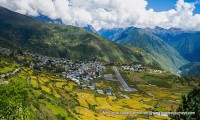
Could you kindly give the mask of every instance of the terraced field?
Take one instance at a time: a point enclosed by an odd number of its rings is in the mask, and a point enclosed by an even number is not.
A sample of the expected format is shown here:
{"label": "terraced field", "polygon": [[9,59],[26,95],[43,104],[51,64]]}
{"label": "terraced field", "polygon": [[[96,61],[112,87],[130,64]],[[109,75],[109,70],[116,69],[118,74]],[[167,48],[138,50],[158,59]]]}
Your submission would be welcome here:
{"label": "terraced field", "polygon": [[0,75],[3,74],[10,72],[12,72],[15,68],[20,67],[18,66],[20,65],[15,62],[11,61],[11,60],[6,58],[0,57]]}
{"label": "terraced field", "polygon": [[[144,101],[149,102],[153,99],[152,98],[148,96],[143,97],[145,96],[138,94],[132,94],[130,99],[120,98],[118,98],[114,96],[100,95],[93,90],[85,89],[83,89],[78,86],[74,83],[65,79],[57,78],[54,77],[56,76],[50,76],[43,74],[36,76],[32,76],[34,75],[30,74],[31,78],[31,85],[32,85],[34,89],[32,92],[34,96],[38,99],[39,103],[39,104],[43,104],[45,108],[49,110],[56,116],[61,116],[68,119],[69,115],[72,118],[81,119],[85,119],[90,120],[97,119],[101,120],[102,119],[114,120],[119,119],[134,118],[139,117],[136,115],[116,115],[112,113],[110,113],[111,111],[115,112],[119,111],[123,112],[133,112],[147,111],[153,108],[154,107],[150,105],[145,103]],[[142,118],[147,117],[152,119],[154,118],[155,120],[155,117],[145,116],[138,116]],[[26,70],[30,73],[33,73],[33,71]],[[101,88],[103,88],[107,85],[105,83],[105,86]],[[38,88],[34,86],[39,86],[39,88]],[[105,115],[104,112],[108,112]],[[60,111],[61,112],[56,112],[56,111]],[[166,118],[167,120],[167,117],[163,117]],[[99,83],[101,83],[100,80]],[[98,80],[97,83],[98,85]]]}
{"label": "terraced field", "polygon": [[[39,119],[49,119],[51,120],[60,119],[75,120],[73,119],[88,120],[95,120],[93,119],[102,120],[102,119],[109,120],[136,119],[138,120],[143,119],[161,120],[165,119],[169,119],[169,117],[163,116],[153,116],[146,114],[127,114],[133,112],[145,112],[154,111],[167,112],[172,109],[176,109],[181,101],[181,95],[186,94],[192,89],[192,87],[183,83],[174,83],[173,77],[167,77],[167,75],[158,75],[154,76],[147,73],[132,73],[121,71],[120,72],[125,79],[128,84],[136,86],[139,90],[139,93],[125,92],[120,89],[120,85],[119,81],[108,81],[103,79],[99,79],[95,80],[95,84],[98,85],[96,89],[100,89],[104,90],[110,88],[113,90],[113,95],[99,94],[93,90],[88,89],[90,88],[84,88],[78,85],[73,82],[66,79],[60,78],[52,75],[52,74],[39,71],[34,71],[28,68],[24,68],[21,72],[16,75],[9,78],[12,81],[22,81],[24,85],[23,88],[28,87],[27,91],[28,97],[27,97],[29,113],[32,113],[33,116],[29,116],[30,118]],[[126,95],[130,98],[125,98],[120,95]],[[157,85],[155,86],[150,86],[149,83]],[[161,78],[164,78],[164,82]],[[195,84],[196,82],[191,83]]]}
{"label": "terraced field", "polygon": [[157,73],[153,74],[148,72],[136,72],[124,71],[120,68],[119,68],[125,79],[128,84],[136,87],[139,89],[140,93],[145,95],[145,94],[151,97],[154,100],[148,101],[143,102],[150,105],[150,106],[154,106],[154,111],[169,111],[173,108],[174,109],[176,109],[181,101],[181,96],[189,94],[187,93],[191,91],[192,91],[193,87],[197,86],[200,81],[200,79],[196,78],[197,79],[193,78],[193,80],[187,80],[186,78],[182,78],[172,75],[168,73],[158,74]]}

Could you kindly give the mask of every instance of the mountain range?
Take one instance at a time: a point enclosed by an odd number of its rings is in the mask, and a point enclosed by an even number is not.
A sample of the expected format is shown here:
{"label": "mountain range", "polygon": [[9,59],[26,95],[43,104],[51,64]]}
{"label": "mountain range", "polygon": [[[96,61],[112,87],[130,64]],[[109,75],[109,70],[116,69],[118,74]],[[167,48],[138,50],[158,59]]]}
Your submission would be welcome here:
{"label": "mountain range", "polygon": [[[187,60],[191,62],[200,62],[200,57],[198,54],[198,53],[200,50],[200,32],[198,31],[193,31],[183,30],[180,28],[171,28],[167,29],[156,26],[155,28],[146,28],[142,29],[145,30],[147,32],[155,35],[164,41],[177,50],[177,52]],[[116,36],[126,29],[128,28],[117,28],[107,29],[103,28],[98,31],[96,31],[91,25],[87,25],[84,27],[82,27],[86,30],[90,32],[98,34],[101,36],[110,40],[114,40]],[[57,23],[61,24],[63,23],[59,20],[53,20],[47,17],[40,15],[42,16],[34,17],[34,18],[41,21],[48,22]]]}
{"label": "mountain range", "polygon": [[153,29],[144,29],[147,31],[154,34],[155,35],[159,37],[167,43],[172,46],[186,59],[191,62],[200,62],[200,58],[199,54],[200,48],[200,32],[198,31],[185,31],[178,28],[174,28],[166,29],[158,27],[157,27]]}
{"label": "mountain range", "polygon": [[51,23],[62,24],[63,24],[61,19],[52,19],[48,17],[43,15],[39,15],[39,16],[32,17],[35,19],[39,21]]}
{"label": "mountain range", "polygon": [[[190,62],[200,62],[200,57],[198,54],[198,53],[200,50],[200,32],[198,31],[193,31],[183,30],[180,28],[171,28],[167,29],[156,26],[155,28],[143,28],[143,30],[144,30],[150,34],[153,34],[161,39],[171,46],[176,49],[177,52],[187,60]],[[114,40],[116,36],[128,28],[117,28],[107,29],[103,28],[98,31],[97,31],[90,25],[86,25],[88,26],[82,27],[86,30],[93,33],[98,34],[101,36],[110,40]],[[57,23],[56,21],[44,16],[39,16],[37,17],[33,17],[36,18],[38,20],[48,22],[52,22]],[[60,23],[62,22],[57,22]]]}
{"label": "mountain range", "polygon": [[[129,28],[121,29],[117,29],[115,28],[114,30],[108,29],[102,29],[97,33],[106,38],[116,42],[120,44],[132,46],[137,47],[142,49],[156,58],[156,61],[160,64],[162,64],[162,67],[167,70],[170,71],[176,72],[179,68],[185,64],[187,64],[187,60],[184,59],[174,48],[169,45],[164,41],[155,35],[151,33],[144,30],[144,29],[132,27],[127,27]],[[172,67],[167,67],[170,66]]]}
{"label": "mountain range", "polygon": [[33,18],[13,12],[5,8],[0,7],[0,29],[1,27],[0,36],[0,46],[18,49],[34,51],[36,53],[53,57],[58,57],[76,60],[76,59],[84,61],[96,60],[100,61],[113,62],[139,62],[146,63],[157,64],[152,56],[144,51],[138,48],[121,45],[101,37],[100,36],[87,31],[81,28],[72,26],[66,26],[61,24],[57,24],[37,21]]}
{"label": "mountain range", "polygon": [[166,29],[158,27],[153,28],[155,29],[146,28],[145,31],[149,32],[157,36],[170,45],[176,49],[179,53],[181,55],[190,62],[191,63],[189,63],[185,65],[180,68],[181,72],[182,70],[181,75],[188,76],[200,76],[200,66],[199,68],[200,62],[200,57],[199,53],[200,49],[200,32],[198,31],[189,31],[183,30],[179,28],[174,28]]}
{"label": "mountain range", "polygon": [[[2,30],[0,33],[0,46],[7,47],[19,49],[30,50],[35,52],[41,54],[54,57],[60,57],[70,59],[77,59],[85,61],[92,60],[104,61],[111,62],[138,62],[155,65],[161,67],[161,68],[176,74],[182,66],[187,64],[192,61],[198,61],[199,57],[196,55],[198,52],[198,45],[199,32],[193,32],[189,31],[187,32],[177,28],[166,29],[157,27],[153,29],[149,28],[144,28],[146,29],[131,27],[125,28],[103,29],[96,31],[90,24],[82,28],[73,26],[69,26],[63,25],[58,19],[59,24],[56,24],[56,20],[52,20],[43,16],[33,18],[29,16],[18,14],[0,6],[0,26]],[[186,43],[187,40],[190,41],[190,45],[188,47]],[[185,48],[193,46],[190,50]],[[187,57],[195,55],[197,57]],[[191,41],[195,38],[195,42]]]}
{"label": "mountain range", "polygon": [[82,28],[88,31],[96,34],[98,32],[90,25],[88,25],[84,27]]}

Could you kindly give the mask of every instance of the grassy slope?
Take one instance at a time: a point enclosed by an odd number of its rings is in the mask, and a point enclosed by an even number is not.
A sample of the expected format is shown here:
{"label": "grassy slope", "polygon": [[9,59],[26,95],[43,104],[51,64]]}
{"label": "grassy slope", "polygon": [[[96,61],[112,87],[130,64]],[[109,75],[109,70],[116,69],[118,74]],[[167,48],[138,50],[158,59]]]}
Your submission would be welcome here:
{"label": "grassy slope", "polygon": [[60,25],[54,24],[45,23],[37,21],[27,16],[21,15],[17,13],[12,12],[4,8],[0,7],[0,28],[2,29],[0,32],[0,46],[20,48],[31,50],[41,54],[56,57],[62,57],[70,59],[91,60],[109,61],[116,62],[134,61],[149,62],[154,62],[150,55],[143,51],[136,48],[123,46],[107,40],[97,35],[88,32],[82,29],[77,27]]}
{"label": "grassy slope", "polygon": [[199,39],[200,37],[200,32],[196,32],[186,33],[182,32],[184,33],[173,34],[175,33],[154,33],[161,38],[176,49],[183,57],[191,62],[200,62],[200,56],[198,54],[200,50],[200,43]]}
{"label": "grassy slope", "polygon": [[166,70],[176,73],[181,66],[187,63],[187,61],[181,56],[179,54],[175,49],[164,42],[164,41],[152,34],[148,33],[141,29],[133,28],[129,28],[123,32],[117,37],[115,39],[116,42],[126,45],[130,45],[135,46],[141,48],[147,52],[154,56],[155,60]]}
{"label": "grassy slope", "polygon": [[182,74],[181,72],[182,76],[187,76],[200,77],[200,62],[194,62],[196,63],[191,63],[184,65],[186,66],[181,67],[180,71],[181,70],[182,70]]}

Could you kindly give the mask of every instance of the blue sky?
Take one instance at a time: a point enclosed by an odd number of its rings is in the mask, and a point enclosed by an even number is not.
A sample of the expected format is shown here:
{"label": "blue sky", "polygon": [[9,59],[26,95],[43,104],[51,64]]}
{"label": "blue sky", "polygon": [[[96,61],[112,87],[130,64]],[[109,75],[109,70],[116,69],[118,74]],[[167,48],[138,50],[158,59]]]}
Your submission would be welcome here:
{"label": "blue sky", "polygon": [[[154,11],[158,12],[162,11],[166,11],[170,9],[174,9],[175,7],[175,3],[176,5],[177,0],[147,0],[148,3],[147,8],[148,9],[153,8],[154,10]],[[197,4],[194,12],[196,15],[196,13],[200,13],[200,4]],[[185,2],[191,2],[189,3],[194,2],[197,0],[185,0]]]}

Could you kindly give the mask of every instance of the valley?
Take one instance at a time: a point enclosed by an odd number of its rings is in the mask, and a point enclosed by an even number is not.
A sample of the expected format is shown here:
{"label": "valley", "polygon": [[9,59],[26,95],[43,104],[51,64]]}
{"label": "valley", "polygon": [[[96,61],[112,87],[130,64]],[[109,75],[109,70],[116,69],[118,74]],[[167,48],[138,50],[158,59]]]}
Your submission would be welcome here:
{"label": "valley", "polygon": [[[119,29],[107,29],[101,31],[100,29],[99,33],[100,35],[117,43],[124,45],[126,45],[140,48],[146,52],[153,56],[154,60],[159,63],[160,67],[165,70],[169,71],[175,74],[178,74],[178,71],[181,66],[188,63],[188,61],[181,56],[175,49],[166,43],[161,39],[155,35],[151,33],[147,32],[143,29],[134,27],[127,27],[129,28]],[[110,35],[106,35],[106,33],[108,34]]]}
{"label": "valley", "polygon": [[147,28],[139,28],[132,26],[121,28],[106,29],[102,28],[97,31],[89,24],[80,27],[76,21],[76,26],[68,25],[64,25],[62,20],[58,18],[53,20],[47,16],[37,17],[23,15],[0,6],[0,95],[0,119],[3,120],[168,120],[191,119],[198,120],[199,114],[200,78],[198,49],[199,47],[199,32],[184,33],[181,29],[172,28],[166,29],[155,27],[155,29]]}
{"label": "valley", "polygon": [[[2,105],[0,113],[0,118],[13,119],[11,118],[22,119],[53,119],[51,120],[60,119],[85,119],[90,120],[97,119],[101,120],[102,119],[114,120],[119,119],[153,119],[151,120],[160,119],[169,119],[169,117],[163,114],[163,116],[150,114],[149,112],[168,112],[171,110],[175,110],[181,102],[181,96],[187,94],[193,87],[198,85],[199,79],[192,78],[192,82],[189,78],[182,78],[165,71],[153,69],[152,68],[137,64],[125,63],[113,63],[115,64],[102,63],[102,70],[99,77],[95,74],[91,74],[84,69],[85,74],[77,73],[75,71],[81,68],[74,68],[79,65],[80,61],[70,61],[72,66],[63,74],[62,69],[59,67],[49,65],[49,68],[43,68],[41,63],[48,61],[48,57],[40,55],[30,54],[26,52],[14,51],[5,48],[1,48],[1,65],[12,59],[13,62],[6,63],[10,66],[16,65],[11,71],[15,71],[19,66],[21,69],[13,74],[11,74],[6,77],[1,76],[0,92],[3,94],[0,96],[6,98],[0,100]],[[99,63],[90,61],[90,63],[84,63],[87,68],[96,64],[99,68]],[[120,78],[129,86],[129,90],[124,89],[119,79]],[[11,92],[9,96],[6,97],[4,92],[8,87],[16,89],[10,89],[7,93]],[[61,64],[59,63],[57,58],[51,58],[52,61],[56,61],[63,67],[67,65],[65,62]],[[111,73],[113,80],[107,80],[104,76]],[[5,74],[8,72],[5,67],[1,67],[0,69]],[[3,112],[8,112],[8,107],[12,112],[8,114],[3,114]],[[21,92],[25,95],[23,100],[21,98]],[[71,73],[76,73],[73,77]],[[31,62],[28,65],[27,60]],[[16,91],[12,94],[12,90]],[[10,104],[11,100],[14,104]],[[7,105],[7,108],[2,107]],[[39,60],[35,58],[40,58],[40,62]],[[33,66],[38,65],[37,68]],[[20,95],[17,98],[16,95]],[[91,71],[92,69],[87,69]],[[69,76],[68,78],[65,74]]]}

